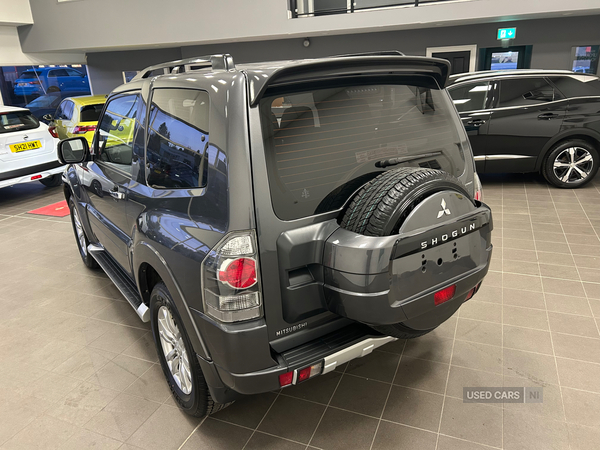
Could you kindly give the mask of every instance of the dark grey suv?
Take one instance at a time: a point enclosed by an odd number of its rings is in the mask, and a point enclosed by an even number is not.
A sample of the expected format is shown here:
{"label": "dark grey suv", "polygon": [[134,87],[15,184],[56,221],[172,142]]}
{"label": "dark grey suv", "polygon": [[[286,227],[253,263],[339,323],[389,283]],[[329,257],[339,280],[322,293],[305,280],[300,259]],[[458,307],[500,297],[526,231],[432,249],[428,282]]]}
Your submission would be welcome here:
{"label": "dark grey suv", "polygon": [[448,64],[445,60],[378,54],[235,66],[229,54],[168,63],[143,70],[133,81],[113,91],[106,103],[90,150],[82,137],[61,141],[58,152],[65,163],[64,185],[81,258],[91,268],[101,266],[144,321],[150,321],[157,350],[167,381],[181,408],[193,415],[210,414],[244,394],[254,394],[301,383],[398,338],[414,338],[435,329],[476,293],[488,269],[491,255],[492,212],[482,202],[469,142],[446,90]]}
{"label": "dark grey suv", "polygon": [[600,80],[596,76],[572,73],[567,71],[535,70],[512,70],[508,71],[491,71],[453,75],[448,90],[457,108],[470,139],[479,173],[516,173],[539,172],[553,185],[562,188],[578,188],[592,180],[598,171],[600,164],[600,118],[598,114],[600,103]]}

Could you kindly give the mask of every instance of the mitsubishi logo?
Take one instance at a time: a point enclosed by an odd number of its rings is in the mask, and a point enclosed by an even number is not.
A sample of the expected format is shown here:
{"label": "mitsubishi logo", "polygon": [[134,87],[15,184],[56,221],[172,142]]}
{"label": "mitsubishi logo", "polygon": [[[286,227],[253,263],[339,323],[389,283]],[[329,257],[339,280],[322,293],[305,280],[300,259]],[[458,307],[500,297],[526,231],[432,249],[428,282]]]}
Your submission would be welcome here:
{"label": "mitsubishi logo", "polygon": [[445,199],[442,199],[441,204],[441,206],[442,210],[438,212],[437,218],[439,219],[445,215],[451,215],[451,211],[447,208],[446,209],[446,204]]}

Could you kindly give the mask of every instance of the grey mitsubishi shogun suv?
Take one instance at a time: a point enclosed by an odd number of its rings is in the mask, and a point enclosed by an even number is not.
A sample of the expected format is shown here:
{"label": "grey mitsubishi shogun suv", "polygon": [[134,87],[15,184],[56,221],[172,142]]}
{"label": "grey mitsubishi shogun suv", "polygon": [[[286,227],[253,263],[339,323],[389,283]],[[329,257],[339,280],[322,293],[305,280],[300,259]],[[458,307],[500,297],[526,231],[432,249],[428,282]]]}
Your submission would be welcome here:
{"label": "grey mitsubishi shogun suv", "polygon": [[58,144],[61,161],[69,165],[62,177],[80,255],[88,268],[102,267],[143,321],[149,321],[166,380],[182,410],[197,416],[213,413],[243,395],[280,389],[328,372],[391,341],[418,337],[435,329],[475,294],[488,270],[491,256],[492,211],[481,201],[481,191],[468,138],[445,88],[449,70],[448,61],[386,52],[297,61],[272,62],[235,66],[230,55],[216,55],[151,66],[109,95],[90,149],[84,137],[67,139]]}

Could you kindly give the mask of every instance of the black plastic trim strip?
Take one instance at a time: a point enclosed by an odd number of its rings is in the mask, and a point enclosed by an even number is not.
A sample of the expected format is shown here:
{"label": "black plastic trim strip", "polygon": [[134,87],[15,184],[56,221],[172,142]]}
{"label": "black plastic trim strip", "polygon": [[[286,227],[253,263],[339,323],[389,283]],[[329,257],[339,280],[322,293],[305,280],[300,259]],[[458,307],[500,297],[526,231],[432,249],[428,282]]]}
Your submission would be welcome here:
{"label": "black plastic trim strip", "polygon": [[62,166],[61,162],[55,161],[43,164],[35,166],[31,166],[24,168],[0,173],[0,181],[16,178],[22,177],[30,174],[34,174],[45,171],[50,170]]}

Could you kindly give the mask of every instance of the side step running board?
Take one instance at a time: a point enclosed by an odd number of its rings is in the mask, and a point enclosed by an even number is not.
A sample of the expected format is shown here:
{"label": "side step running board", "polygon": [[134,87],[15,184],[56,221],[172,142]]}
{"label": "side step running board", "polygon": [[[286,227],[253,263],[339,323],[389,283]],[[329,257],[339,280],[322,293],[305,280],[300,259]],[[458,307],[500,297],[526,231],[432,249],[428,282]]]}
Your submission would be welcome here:
{"label": "side step running board", "polygon": [[135,285],[112,258],[107,254],[101,246],[90,244],[87,249],[90,254],[98,263],[122,294],[128,302],[134,309],[143,322],[148,322],[150,319],[149,309],[143,302],[139,294]]}

